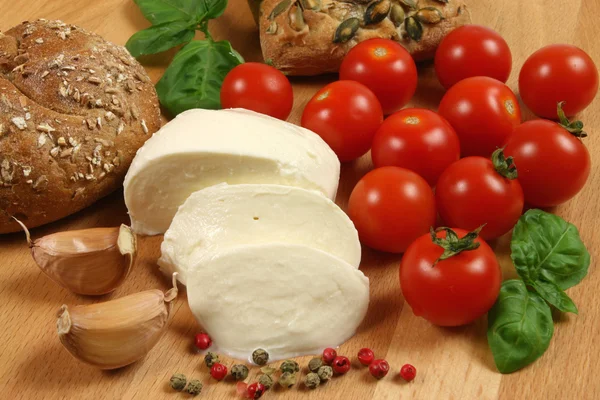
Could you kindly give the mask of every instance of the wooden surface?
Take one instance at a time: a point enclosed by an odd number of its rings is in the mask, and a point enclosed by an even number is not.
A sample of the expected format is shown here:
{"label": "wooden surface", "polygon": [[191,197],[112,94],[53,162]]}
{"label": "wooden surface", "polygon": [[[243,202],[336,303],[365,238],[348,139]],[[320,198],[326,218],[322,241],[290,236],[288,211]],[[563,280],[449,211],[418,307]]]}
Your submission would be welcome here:
{"label": "wooden surface", "polygon": [[[381,254],[365,249],[361,268],[371,280],[371,306],[357,336],[343,346],[340,352],[354,359],[358,349],[364,346],[372,347],[378,357],[386,358],[392,367],[392,374],[378,383],[354,363],[352,372],[311,393],[299,386],[289,393],[271,392],[263,398],[308,399],[546,399],[600,399],[600,380],[597,376],[600,366],[600,273],[593,263],[588,278],[568,292],[580,309],[580,315],[557,315],[555,334],[549,349],[539,361],[515,374],[504,376],[496,372],[486,340],[486,323],[484,319],[466,327],[451,329],[438,328],[415,316],[403,302],[398,281],[399,256]],[[222,399],[235,397],[235,384],[211,381],[199,355],[191,350],[192,337],[199,329],[190,313],[184,292],[179,298],[166,334],[145,359],[118,371],[104,372],[77,362],[59,343],[55,328],[55,314],[61,304],[87,304],[153,288],[168,288],[168,282],[157,272],[160,238],[140,239],[140,258],[126,283],[111,295],[98,299],[76,296],[57,286],[42,274],[30,257],[23,234],[0,235],[0,399],[51,399],[117,399],[182,398],[188,396],[173,393],[168,386],[168,378],[177,371],[207,382],[200,398]],[[473,22],[493,27],[503,35],[512,49],[514,66],[509,85],[515,89],[519,69],[527,56],[543,45],[558,42],[574,43],[587,51],[600,66],[600,44],[597,17],[600,13],[600,2],[596,0],[470,0]],[[130,35],[149,25],[131,0],[78,1],[68,0],[0,0],[0,29],[5,30],[25,20],[39,18],[61,19],[98,33],[117,44],[124,44]],[[578,226],[594,260],[599,256],[600,190],[600,155],[600,97],[581,116],[591,136],[585,141],[593,155],[594,167],[588,184],[582,193],[556,212]],[[247,60],[261,60],[258,35],[245,0],[231,0],[226,14],[210,25],[214,37],[229,39]],[[99,202],[92,207],[64,220],[33,231],[34,238],[57,231],[98,226],[114,226],[128,220],[120,191]],[[411,105],[435,109],[443,93],[430,65],[420,66],[419,89]],[[298,122],[303,106],[315,90],[334,78],[330,77],[293,79],[296,101],[291,121]],[[370,169],[369,156],[358,162],[343,166],[338,201],[343,207],[355,182]],[[505,237],[494,243],[506,277],[515,275],[507,254],[509,239]],[[155,81],[173,53],[143,60]],[[419,371],[414,383],[404,384],[395,375],[405,361],[414,364]]]}

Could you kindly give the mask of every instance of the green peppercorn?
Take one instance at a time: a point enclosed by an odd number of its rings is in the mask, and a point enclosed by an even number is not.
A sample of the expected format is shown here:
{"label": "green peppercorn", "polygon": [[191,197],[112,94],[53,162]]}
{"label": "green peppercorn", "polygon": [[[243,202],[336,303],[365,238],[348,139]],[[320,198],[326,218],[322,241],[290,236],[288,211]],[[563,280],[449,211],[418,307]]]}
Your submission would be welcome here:
{"label": "green peppercorn", "polygon": [[333,371],[332,367],[325,365],[326,366],[322,366],[318,369],[317,374],[322,382],[323,382],[327,381],[331,379],[333,375]]}
{"label": "green peppercorn", "polygon": [[297,377],[296,374],[288,372],[284,372],[280,377],[278,381],[279,384],[283,387],[287,389],[288,389],[295,385],[297,381]]}
{"label": "green peppercorn", "polygon": [[320,384],[320,380],[319,376],[315,373],[311,372],[312,373],[307,374],[304,382],[306,387],[310,389],[316,389]]}
{"label": "green peppercorn", "polygon": [[241,365],[234,365],[231,370],[231,374],[237,382],[238,381],[242,381],[246,379],[248,375],[249,371],[247,367],[244,365],[239,364]]}
{"label": "green peppercorn", "polygon": [[261,366],[260,370],[262,373],[270,376],[274,374],[273,373],[277,371],[277,369],[272,367],[266,366],[262,367]]}
{"label": "green peppercorn", "polygon": [[260,366],[266,365],[269,359],[269,355],[266,350],[262,349],[256,349],[252,354],[252,359],[254,363]]}
{"label": "green peppercorn", "polygon": [[193,396],[194,396],[198,395],[201,391],[203,387],[202,383],[198,380],[191,380],[188,385],[186,389],[187,393],[188,393]]}
{"label": "green peppercorn", "polygon": [[323,366],[323,362],[321,358],[315,358],[311,359],[308,365],[309,370],[312,372],[316,373],[321,366]]}
{"label": "green peppercorn", "polygon": [[178,391],[182,391],[185,387],[187,383],[187,380],[185,374],[181,374],[177,373],[179,374],[174,374],[170,379],[170,385],[174,390]]}
{"label": "green peppercorn", "polygon": [[258,382],[264,386],[267,390],[271,388],[273,385],[273,380],[271,376],[264,374],[259,376]]}
{"label": "green peppercorn", "polygon": [[288,372],[293,374],[297,372],[299,372],[300,368],[298,363],[296,361],[290,360],[286,360],[281,364],[280,369],[283,373]]}
{"label": "green peppercorn", "polygon": [[219,356],[216,354],[212,352],[207,352],[204,359],[205,363],[208,368],[211,368],[214,364],[219,362]]}

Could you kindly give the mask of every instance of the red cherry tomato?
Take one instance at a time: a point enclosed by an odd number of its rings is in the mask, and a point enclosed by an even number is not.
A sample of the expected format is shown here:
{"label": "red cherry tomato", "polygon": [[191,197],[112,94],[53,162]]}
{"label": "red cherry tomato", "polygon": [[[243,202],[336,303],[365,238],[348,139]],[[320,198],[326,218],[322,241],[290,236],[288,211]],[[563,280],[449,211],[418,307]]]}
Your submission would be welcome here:
{"label": "red cherry tomato", "polygon": [[484,26],[476,25],[464,25],[452,31],[444,37],[435,54],[435,70],[440,83],[447,89],[459,81],[470,77],[481,76],[490,77],[502,82],[506,82],[510,74],[512,66],[512,56],[507,43],[497,32]]}
{"label": "red cherry tomato", "polygon": [[511,230],[521,216],[524,204],[523,189],[507,163],[497,157],[497,153],[494,153],[493,161],[485,158],[476,156],[464,158],[454,163],[441,175],[436,188],[436,203],[441,218],[447,226],[454,226],[471,231],[485,224],[480,236],[487,240],[499,237]]}
{"label": "red cherry tomato", "polygon": [[345,57],[340,68],[340,79],[357,81],[368,87],[378,97],[385,115],[389,114],[401,108],[408,103],[414,94],[417,86],[417,68],[411,55],[397,42],[387,39],[376,38],[364,41],[352,48]]}
{"label": "red cherry tomato", "polygon": [[[499,293],[502,277],[500,267],[492,249],[481,239],[477,237],[474,241],[480,244],[476,250],[467,250],[441,261],[436,262],[444,251],[442,247],[434,243],[430,234],[425,234],[412,243],[402,258],[400,269],[400,280],[403,296],[412,309],[415,315],[420,316],[437,325],[444,326],[458,326],[467,324],[484,315],[493,305]],[[464,238],[468,231],[460,229],[453,229],[458,238]],[[436,238],[447,238],[447,231],[436,232]]]}
{"label": "red cherry tomato", "polygon": [[316,93],[314,97],[307,104],[302,116],[301,125],[319,134],[329,145],[338,156],[341,161],[350,161],[363,155],[370,149],[374,135],[384,119],[380,103],[375,95],[365,86],[360,83],[352,81],[337,81],[326,86]]}
{"label": "red cherry tomato", "polygon": [[428,230],[435,223],[436,215],[434,195],[432,190],[425,180],[415,173],[406,169],[395,167],[383,167],[374,170],[365,175],[358,183],[350,195],[348,213],[355,225],[362,243],[377,250],[396,253],[403,253],[410,243]]}
{"label": "red cherry tomato", "polygon": [[517,100],[513,92],[504,84],[494,79],[486,77],[472,77],[461,81],[454,85],[443,97],[438,111],[454,128],[460,140],[461,153],[463,157],[475,155],[489,157],[496,149],[504,146],[515,127],[521,123],[521,111]]}
{"label": "red cherry tomato", "polygon": [[598,91],[599,83],[598,71],[592,59],[582,50],[572,45],[560,44],[555,44],[544,47],[532,54],[525,62],[521,70],[519,78],[519,90],[524,103],[537,115],[545,118],[556,119],[556,103],[565,101],[564,111],[567,116],[571,116],[583,110],[592,102]]}
{"label": "red cherry tomato", "polygon": [[589,176],[591,167],[590,154],[580,139],[572,134],[556,122],[545,120],[534,120],[523,123],[515,130],[505,149],[505,155],[513,157],[519,173],[518,179],[522,186],[526,203],[536,207],[552,207],[564,203],[576,195],[584,186]]}
{"label": "red cherry tomato", "polygon": [[388,117],[381,126],[375,135],[371,152],[373,162],[376,168],[384,166],[396,166],[412,170],[424,178],[430,185],[434,187],[442,172],[451,164],[460,158],[460,143],[455,131],[445,119],[435,112],[424,109],[404,109]]}
{"label": "red cherry tomato", "polygon": [[244,63],[232,69],[225,78],[221,90],[221,102],[223,108],[243,108],[265,114],[285,121],[292,110],[293,102],[293,91],[289,80],[277,69],[268,65],[259,63]]}

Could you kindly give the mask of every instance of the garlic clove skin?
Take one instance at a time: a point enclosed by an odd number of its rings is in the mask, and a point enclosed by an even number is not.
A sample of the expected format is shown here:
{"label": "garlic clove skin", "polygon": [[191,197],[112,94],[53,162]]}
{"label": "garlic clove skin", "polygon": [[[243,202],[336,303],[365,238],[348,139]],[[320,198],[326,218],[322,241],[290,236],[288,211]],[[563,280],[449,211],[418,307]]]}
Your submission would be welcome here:
{"label": "garlic clove skin", "polygon": [[57,330],[60,341],[74,357],[83,362],[102,369],[116,369],[130,364],[144,357],[158,342],[166,328],[173,302],[177,295],[176,279],[174,273],[173,282],[174,287],[165,293],[159,290],[150,290],[134,294],[111,301],[89,305],[69,307],[63,305],[58,313]]}
{"label": "garlic clove skin", "polygon": [[103,295],[111,292],[121,285],[128,275],[135,260],[137,248],[136,236],[128,226],[122,225],[117,228],[96,228],[83,230],[60,232],[46,236],[32,242],[26,227],[21,224],[27,235],[33,258],[44,273],[58,284],[77,294],[86,295]]}

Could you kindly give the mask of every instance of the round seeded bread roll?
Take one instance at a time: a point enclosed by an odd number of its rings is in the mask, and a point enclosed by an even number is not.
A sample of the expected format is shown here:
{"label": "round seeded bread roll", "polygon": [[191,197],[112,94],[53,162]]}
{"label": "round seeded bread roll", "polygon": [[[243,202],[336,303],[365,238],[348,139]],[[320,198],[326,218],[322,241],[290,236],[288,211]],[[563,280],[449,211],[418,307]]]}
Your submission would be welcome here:
{"label": "round seeded bread roll", "polygon": [[264,59],[286,74],[293,75],[313,75],[330,72],[337,72],[346,53],[359,42],[373,38],[383,38],[395,40],[405,47],[417,61],[433,58],[438,45],[446,34],[457,27],[470,22],[470,16],[464,0],[248,0],[254,9],[260,2],[260,11],[257,15],[261,42]]}
{"label": "round seeded bread roll", "polygon": [[0,35],[0,234],[20,230],[11,217],[17,218],[30,227],[35,227],[64,217],[86,207],[121,186],[127,170],[137,150],[160,126],[160,110],[154,87],[144,70],[125,48],[109,43],[99,36],[59,21],[38,20],[34,22],[26,22]]}

